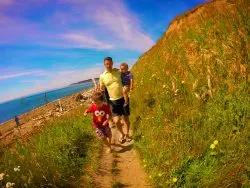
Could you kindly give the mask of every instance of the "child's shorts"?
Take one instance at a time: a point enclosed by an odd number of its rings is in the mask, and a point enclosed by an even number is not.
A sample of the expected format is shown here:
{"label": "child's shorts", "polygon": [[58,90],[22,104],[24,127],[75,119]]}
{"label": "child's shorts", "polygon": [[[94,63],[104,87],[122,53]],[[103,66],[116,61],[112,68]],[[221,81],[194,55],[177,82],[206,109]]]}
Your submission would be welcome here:
{"label": "child's shorts", "polygon": [[128,85],[124,85],[123,88],[126,92],[129,92],[130,90],[130,86]]}
{"label": "child's shorts", "polygon": [[96,135],[99,139],[103,139],[105,137],[110,137],[112,135],[111,130],[109,127],[110,126],[107,126],[103,127],[95,128]]}

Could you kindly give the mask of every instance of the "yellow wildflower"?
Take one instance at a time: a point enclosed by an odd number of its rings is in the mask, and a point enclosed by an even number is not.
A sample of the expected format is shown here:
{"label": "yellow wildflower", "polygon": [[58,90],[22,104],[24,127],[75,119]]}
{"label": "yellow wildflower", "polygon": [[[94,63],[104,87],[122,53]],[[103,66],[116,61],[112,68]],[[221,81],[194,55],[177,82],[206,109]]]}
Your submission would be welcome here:
{"label": "yellow wildflower", "polygon": [[215,147],[215,144],[211,144],[210,147],[212,149],[216,148]]}
{"label": "yellow wildflower", "polygon": [[163,174],[162,173],[158,173],[158,175],[160,178]]}
{"label": "yellow wildflower", "polygon": [[176,183],[178,179],[175,177],[171,180],[175,183]]}
{"label": "yellow wildflower", "polygon": [[216,140],[212,143],[215,145],[219,144],[218,143],[218,140]]}

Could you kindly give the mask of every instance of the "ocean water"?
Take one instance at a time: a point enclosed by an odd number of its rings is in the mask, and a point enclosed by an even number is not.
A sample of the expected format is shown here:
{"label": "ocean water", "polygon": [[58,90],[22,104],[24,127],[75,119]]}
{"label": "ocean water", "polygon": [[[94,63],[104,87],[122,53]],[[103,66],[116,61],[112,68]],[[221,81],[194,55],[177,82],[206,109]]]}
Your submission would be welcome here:
{"label": "ocean water", "polygon": [[78,92],[84,89],[88,88],[93,87],[93,83],[82,83],[84,84],[79,84],[59,89],[51,91],[46,92],[46,96],[45,93],[41,93],[30,96],[25,97],[18,99],[16,99],[6,102],[0,104],[0,123],[4,122],[10,119],[14,118],[15,115],[20,115],[29,111],[35,108],[43,105],[47,103],[58,99]]}

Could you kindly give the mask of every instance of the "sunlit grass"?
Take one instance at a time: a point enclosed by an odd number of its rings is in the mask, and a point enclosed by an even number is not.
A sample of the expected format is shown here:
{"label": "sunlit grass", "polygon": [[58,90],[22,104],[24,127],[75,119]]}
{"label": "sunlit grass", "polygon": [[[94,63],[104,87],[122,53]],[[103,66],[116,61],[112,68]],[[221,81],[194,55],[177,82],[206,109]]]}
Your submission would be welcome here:
{"label": "sunlit grass", "polygon": [[249,76],[248,72],[250,59],[249,36],[250,24],[245,20],[249,20],[248,1],[239,1],[244,3],[235,5],[235,10],[228,6],[218,7],[218,11],[214,10],[213,3],[210,3],[200,17],[191,22],[184,23],[167,35],[163,36],[153,48],[142,56],[134,66],[132,71],[136,79],[135,89],[131,94],[132,124],[137,148],[140,152],[144,167],[147,171],[151,183],[157,187],[246,187],[250,186],[250,124]]}
{"label": "sunlit grass", "polygon": [[0,159],[0,172],[5,174],[0,182],[0,186],[5,186],[7,182],[15,183],[15,187],[74,187],[80,185],[80,176],[86,176],[85,183],[91,185],[91,178],[89,178],[92,169],[93,170],[97,164],[100,148],[100,142],[95,137],[92,130],[90,119],[83,118],[83,109],[79,108],[72,111],[71,113],[47,123],[44,130],[40,133],[32,137],[29,141],[25,142],[20,141],[16,143],[9,149],[3,149]]}

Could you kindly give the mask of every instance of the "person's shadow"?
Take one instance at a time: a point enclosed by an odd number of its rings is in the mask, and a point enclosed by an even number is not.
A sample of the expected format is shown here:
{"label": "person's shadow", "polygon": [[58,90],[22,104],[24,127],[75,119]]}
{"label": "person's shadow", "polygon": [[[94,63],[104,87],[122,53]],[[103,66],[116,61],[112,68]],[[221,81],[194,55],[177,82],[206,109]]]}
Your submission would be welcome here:
{"label": "person's shadow", "polygon": [[123,153],[129,151],[133,148],[133,143],[129,144],[130,145],[126,145],[118,144],[115,143],[111,145],[115,146],[121,148],[121,149],[116,151],[116,153]]}

